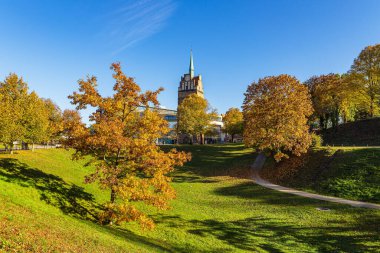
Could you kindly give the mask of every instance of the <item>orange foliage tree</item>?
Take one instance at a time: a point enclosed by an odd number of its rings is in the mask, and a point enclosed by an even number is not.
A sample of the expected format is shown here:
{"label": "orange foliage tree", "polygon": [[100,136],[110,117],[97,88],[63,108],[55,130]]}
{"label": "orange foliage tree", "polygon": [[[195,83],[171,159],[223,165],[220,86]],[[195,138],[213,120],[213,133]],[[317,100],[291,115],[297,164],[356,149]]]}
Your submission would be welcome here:
{"label": "orange foliage tree", "polygon": [[274,158],[279,162],[283,157],[288,158],[288,154],[291,153],[298,156],[306,152],[311,143],[311,138],[307,124],[308,118],[313,112],[311,100],[307,87],[303,85],[294,77],[287,75],[278,75],[264,78],[249,85],[245,94],[245,99],[243,105],[244,127],[244,141],[247,146],[253,147],[263,151],[269,151],[274,152]]}
{"label": "orange foliage tree", "polygon": [[87,129],[74,111],[67,111],[64,115],[65,129],[67,133],[67,144],[75,149],[74,159],[90,155],[93,159],[89,162],[96,165],[95,173],[87,176],[85,181],[89,183],[97,181],[103,189],[110,189],[110,201],[105,204],[105,209],[100,216],[102,222],[114,222],[118,224],[124,221],[138,221],[143,227],[150,228],[154,226],[153,221],[137,208],[136,203],[142,203],[154,206],[160,209],[167,209],[169,200],[175,198],[175,192],[169,183],[171,179],[167,174],[173,170],[175,166],[182,166],[184,162],[190,159],[190,154],[179,152],[173,149],[168,152],[162,151],[155,141],[169,131],[168,124],[151,106],[157,107],[159,103],[157,97],[162,88],[154,92],[150,91],[143,93],[132,77],[127,77],[122,71],[119,63],[115,63],[110,67],[114,72],[113,77],[116,81],[113,87],[114,93],[111,97],[102,97],[97,90],[97,77],[89,77],[85,80],[79,80],[79,92],[75,92],[69,96],[79,111],[89,106],[96,108],[95,112],[91,114],[89,119],[92,125]]}

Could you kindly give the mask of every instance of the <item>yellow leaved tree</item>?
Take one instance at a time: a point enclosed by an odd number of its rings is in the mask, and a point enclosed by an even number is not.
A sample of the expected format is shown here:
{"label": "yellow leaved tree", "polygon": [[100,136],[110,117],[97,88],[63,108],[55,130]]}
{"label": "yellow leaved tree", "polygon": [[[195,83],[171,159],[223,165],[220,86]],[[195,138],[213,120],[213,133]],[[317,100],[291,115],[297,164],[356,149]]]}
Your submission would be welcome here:
{"label": "yellow leaved tree", "polygon": [[313,111],[309,93],[307,87],[303,85],[294,77],[287,75],[274,76],[266,77],[249,85],[245,94],[245,99],[243,105],[244,129],[244,141],[247,146],[253,147],[263,151],[269,151],[274,153],[274,158],[279,162],[283,157],[288,158],[290,154],[299,155],[306,152],[311,143],[311,138],[307,122],[309,117]]}
{"label": "yellow leaved tree", "polygon": [[0,115],[1,113],[0,122],[0,140],[11,153],[13,153],[13,147],[15,142],[20,142],[25,140],[25,135],[27,130],[26,127],[25,111],[27,110],[28,104],[28,87],[21,77],[14,73],[12,73],[7,76],[3,82],[0,82]]}
{"label": "yellow leaved tree", "polygon": [[369,105],[369,109],[368,111],[369,117],[373,117],[379,114],[380,108],[380,47],[380,43],[375,45],[367,46],[361,51],[359,55],[354,61],[349,72],[353,77],[351,81],[352,85],[357,89],[364,91]]}
{"label": "yellow leaved tree", "polygon": [[204,136],[207,132],[211,132],[213,128],[211,122],[217,118],[217,112],[209,106],[208,101],[196,94],[191,94],[184,99],[178,107],[177,113],[178,121],[177,126],[177,130],[179,134],[187,134],[191,136],[190,140],[191,144],[195,136],[199,141],[200,144],[204,144]]}
{"label": "yellow leaved tree", "polygon": [[231,140],[233,143],[235,135],[244,133],[243,132],[243,115],[241,111],[237,108],[230,108],[223,117],[224,129],[224,131],[230,135],[231,135]]}

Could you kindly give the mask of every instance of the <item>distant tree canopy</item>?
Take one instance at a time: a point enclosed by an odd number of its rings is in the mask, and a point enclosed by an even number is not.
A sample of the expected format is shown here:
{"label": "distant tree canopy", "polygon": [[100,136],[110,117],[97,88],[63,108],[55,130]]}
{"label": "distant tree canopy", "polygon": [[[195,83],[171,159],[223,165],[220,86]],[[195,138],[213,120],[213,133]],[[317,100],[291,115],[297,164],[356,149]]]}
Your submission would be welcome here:
{"label": "distant tree canopy", "polygon": [[331,74],[327,75],[314,76],[305,82],[308,87],[312,99],[314,110],[314,117],[318,119],[321,129],[327,129],[329,122],[331,123],[333,127],[337,126],[339,122],[339,118],[340,114],[343,110],[343,104],[346,98],[346,90],[343,84],[342,78],[337,74]]}
{"label": "distant tree canopy", "polygon": [[184,99],[178,107],[177,114],[178,121],[177,122],[177,129],[178,133],[183,134],[190,134],[188,135],[199,137],[200,143],[203,144],[204,142],[203,138],[204,134],[211,130],[212,126],[211,122],[216,119],[217,115],[216,111],[211,109],[206,99],[201,97],[196,94],[191,94]]}
{"label": "distant tree canopy", "polygon": [[[42,99],[34,92],[29,93],[28,87],[24,80],[11,72],[0,85],[0,140],[10,151],[12,154],[14,142],[23,142],[32,144],[32,149],[34,149],[34,143],[40,143],[50,141],[55,133],[55,128],[60,128],[59,115],[55,115],[56,121],[52,121],[50,117],[53,112],[51,108],[50,108],[53,103],[49,100]],[[54,112],[56,114],[60,114],[59,108],[55,105]]]}
{"label": "distant tree canopy", "polygon": [[355,59],[350,71],[348,72],[352,75],[351,80],[351,84],[355,85],[356,87],[366,95],[369,106],[369,116],[372,117],[379,113],[380,93],[380,44],[372,46],[368,46],[362,50],[358,57]]}
{"label": "distant tree canopy", "polygon": [[311,100],[307,87],[303,85],[294,77],[287,75],[280,75],[278,76],[266,77],[249,85],[245,94],[245,99],[243,105],[244,127],[244,141],[247,146],[256,148],[262,151],[269,151],[273,153],[276,161],[280,161],[283,157],[287,158],[289,154],[294,154],[298,156],[306,152],[311,143],[311,137],[309,131],[308,118],[313,112]]}
{"label": "distant tree canopy", "polygon": [[49,131],[49,112],[46,106],[45,101],[39,98],[35,92],[33,92],[28,96],[27,103],[27,109],[25,112],[24,118],[26,131],[25,132],[25,141],[32,144],[32,150],[34,150],[34,144],[43,142],[48,141],[50,136]]}
{"label": "distant tree canopy", "polygon": [[235,134],[242,134],[243,132],[243,113],[237,108],[230,108],[225,114],[223,117],[224,129],[225,132],[231,135],[231,140],[233,143],[234,139]]}
{"label": "distant tree canopy", "polygon": [[62,135],[62,130],[63,126],[62,123],[62,119],[63,115],[61,110],[58,105],[57,105],[50,99],[44,99],[44,102],[47,109],[48,117],[48,125],[49,123],[48,130],[48,135],[50,140],[54,141],[58,141],[61,139]]}
{"label": "distant tree canopy", "polygon": [[103,189],[110,189],[110,200],[105,206],[105,210],[100,217],[103,222],[113,222],[120,223],[124,221],[138,221],[143,227],[153,228],[153,221],[138,209],[138,204],[144,203],[162,209],[168,208],[168,200],[175,198],[175,191],[169,183],[171,179],[167,174],[173,170],[175,166],[181,166],[190,159],[190,154],[179,152],[173,149],[168,152],[162,151],[155,141],[169,131],[168,124],[158,112],[149,106],[159,106],[157,96],[162,89],[153,92],[149,91],[142,93],[139,85],[135,83],[134,79],[126,76],[121,69],[120,64],[114,63],[111,68],[114,72],[113,77],[115,81],[113,88],[114,94],[108,98],[100,95],[96,87],[97,81],[96,77],[89,77],[85,80],[79,80],[79,92],[75,92],[69,97],[78,110],[85,109],[88,105],[97,109],[90,117],[91,128],[86,128],[81,121],[78,113],[74,111],[65,111],[63,115],[64,126],[63,128],[67,136],[67,144],[75,149],[74,158],[81,158],[85,156],[92,156],[91,164],[95,165],[96,171],[85,178],[88,183],[97,181]]}
{"label": "distant tree canopy", "polygon": [[327,75],[314,76],[305,82],[308,88],[312,98],[314,110],[313,117],[309,120],[314,121],[318,120],[321,129],[326,129],[330,126],[334,128],[341,122],[345,122],[372,117],[379,115],[380,103],[380,44],[372,46],[369,46],[364,49],[355,60],[348,73],[341,75],[332,73]]}

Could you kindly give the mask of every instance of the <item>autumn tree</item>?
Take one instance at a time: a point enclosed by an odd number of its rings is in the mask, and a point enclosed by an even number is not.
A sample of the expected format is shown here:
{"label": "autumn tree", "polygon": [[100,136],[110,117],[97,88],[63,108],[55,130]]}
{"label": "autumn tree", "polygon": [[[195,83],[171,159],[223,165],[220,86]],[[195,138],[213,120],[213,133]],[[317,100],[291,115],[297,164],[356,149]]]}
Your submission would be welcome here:
{"label": "autumn tree", "polygon": [[311,138],[307,124],[308,118],[313,112],[310,96],[307,87],[303,85],[294,77],[287,75],[274,76],[266,77],[249,85],[245,94],[245,99],[243,105],[244,129],[244,141],[247,146],[256,148],[262,151],[269,151],[274,152],[274,158],[279,162],[283,157],[287,158],[290,153],[298,156],[306,152],[311,143]]}
{"label": "autumn tree", "polygon": [[10,151],[13,154],[13,146],[15,141],[21,141],[25,139],[26,128],[25,127],[26,123],[24,115],[27,107],[28,93],[28,87],[26,83],[14,73],[12,73],[8,76],[7,76],[3,82],[0,82],[0,92],[1,104],[0,109],[1,113],[0,122],[0,139]]}
{"label": "autumn tree", "polygon": [[206,99],[201,97],[196,94],[191,94],[184,99],[178,107],[177,112],[177,130],[179,134],[189,134],[191,137],[191,142],[194,136],[195,137],[199,138],[199,143],[204,144],[204,134],[209,131],[212,127],[211,122],[216,119],[217,115],[216,111],[211,109]]}
{"label": "autumn tree", "polygon": [[50,136],[49,135],[49,113],[46,106],[45,101],[38,97],[38,96],[34,91],[28,95],[26,100],[27,106],[24,112],[23,119],[25,126],[25,132],[24,141],[32,144],[32,151],[34,151],[34,147],[35,143],[40,143],[48,140]]}
{"label": "autumn tree", "polygon": [[[116,81],[113,87],[114,93],[111,97],[102,97],[97,89],[97,78],[92,76],[84,80],[79,80],[79,92],[75,92],[69,97],[79,111],[90,106],[96,108],[89,118],[92,128],[87,128],[78,118],[78,114],[71,112],[63,113],[66,124],[65,129],[69,129],[67,136],[67,144],[75,149],[74,159],[86,156],[92,156],[91,163],[96,166],[96,172],[86,177],[86,183],[98,181],[102,188],[110,190],[110,200],[105,206],[105,210],[100,216],[102,221],[119,223],[125,221],[138,221],[144,227],[153,227],[153,221],[137,208],[137,203],[143,203],[154,206],[160,209],[167,209],[169,200],[175,198],[175,192],[169,183],[171,179],[167,174],[173,170],[175,166],[180,166],[191,157],[187,154],[173,149],[168,152],[162,151],[155,141],[169,131],[167,122],[150,106],[157,107],[159,103],[157,97],[162,88],[154,92],[150,91],[142,93],[140,88],[135,82],[133,78],[127,77],[122,71],[119,63],[114,63],[111,68],[114,72],[113,77]],[[67,123],[71,124],[68,128]]]}
{"label": "autumn tree", "polygon": [[54,103],[51,99],[43,99],[47,112],[48,118],[48,132],[49,140],[52,141],[59,141],[61,133],[63,131],[63,127],[62,116],[63,118],[62,112],[58,105]]}
{"label": "autumn tree", "polygon": [[235,134],[242,134],[243,132],[243,115],[241,111],[237,108],[230,108],[226,113],[223,118],[224,127],[224,131],[230,135],[231,135],[231,140],[233,143],[234,139]]}
{"label": "autumn tree", "polygon": [[354,61],[353,65],[351,67],[350,73],[353,77],[352,78],[353,83],[358,86],[364,91],[368,97],[369,109],[369,116],[372,117],[377,113],[379,109],[380,95],[380,44],[372,46],[368,46],[362,50],[358,57]]}
{"label": "autumn tree", "polygon": [[349,121],[354,121],[354,120],[366,118],[369,114],[370,110],[370,105],[369,101],[370,101],[368,94],[364,87],[357,81],[357,75],[349,73],[347,73],[340,76],[342,81],[341,85],[342,95],[342,99],[340,102],[340,116],[343,122],[345,123]]}
{"label": "autumn tree", "polygon": [[327,75],[314,76],[309,79],[305,83],[308,87],[311,97],[313,103],[314,111],[314,117],[318,118],[320,127],[322,129],[326,129],[331,122],[332,127],[336,127],[339,122],[341,109],[343,109],[343,102],[345,101],[346,91],[342,79],[340,75],[331,73]]}

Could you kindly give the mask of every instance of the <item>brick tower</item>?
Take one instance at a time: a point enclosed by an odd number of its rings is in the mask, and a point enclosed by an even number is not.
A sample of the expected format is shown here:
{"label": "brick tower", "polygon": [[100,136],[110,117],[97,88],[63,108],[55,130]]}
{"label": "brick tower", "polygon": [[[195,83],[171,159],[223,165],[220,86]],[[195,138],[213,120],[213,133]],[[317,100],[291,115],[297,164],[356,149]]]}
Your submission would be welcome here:
{"label": "brick tower", "polygon": [[178,89],[178,105],[189,95],[194,93],[202,97],[203,99],[204,95],[202,82],[201,75],[195,76],[194,73],[194,67],[192,51],[191,50],[190,57],[189,72],[185,74],[181,77],[181,80]]}

